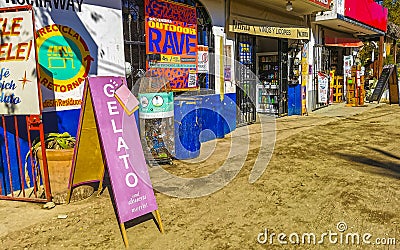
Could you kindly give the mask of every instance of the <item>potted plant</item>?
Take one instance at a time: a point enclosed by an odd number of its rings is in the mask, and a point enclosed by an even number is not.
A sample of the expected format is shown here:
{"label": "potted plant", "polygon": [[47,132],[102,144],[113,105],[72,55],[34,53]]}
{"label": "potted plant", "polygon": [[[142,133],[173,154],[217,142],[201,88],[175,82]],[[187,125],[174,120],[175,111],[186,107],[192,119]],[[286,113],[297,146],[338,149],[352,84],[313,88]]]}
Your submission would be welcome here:
{"label": "potted plant", "polygon": [[[76,144],[76,139],[67,132],[62,133],[49,133],[45,135],[45,147],[48,169],[51,192],[54,199],[60,194],[65,195],[67,191],[75,144]],[[40,173],[42,181],[44,178],[43,163],[43,159],[42,155],[40,138],[36,138],[32,143],[32,155],[34,164],[34,168],[38,176]],[[25,159],[25,171],[27,174],[27,163],[31,152],[28,152]],[[37,178],[38,187],[40,185],[40,178]]]}

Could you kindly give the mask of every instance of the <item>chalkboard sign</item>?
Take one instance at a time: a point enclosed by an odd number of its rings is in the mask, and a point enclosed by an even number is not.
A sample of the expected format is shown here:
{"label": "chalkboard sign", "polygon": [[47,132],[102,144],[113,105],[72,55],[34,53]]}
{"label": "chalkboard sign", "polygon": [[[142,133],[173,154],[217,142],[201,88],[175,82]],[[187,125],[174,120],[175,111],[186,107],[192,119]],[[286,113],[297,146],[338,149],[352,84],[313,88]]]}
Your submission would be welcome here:
{"label": "chalkboard sign", "polygon": [[388,86],[389,79],[392,74],[394,69],[394,65],[388,65],[384,67],[381,75],[374,90],[374,91],[369,100],[369,102],[377,101],[379,103],[380,100],[384,91]]}

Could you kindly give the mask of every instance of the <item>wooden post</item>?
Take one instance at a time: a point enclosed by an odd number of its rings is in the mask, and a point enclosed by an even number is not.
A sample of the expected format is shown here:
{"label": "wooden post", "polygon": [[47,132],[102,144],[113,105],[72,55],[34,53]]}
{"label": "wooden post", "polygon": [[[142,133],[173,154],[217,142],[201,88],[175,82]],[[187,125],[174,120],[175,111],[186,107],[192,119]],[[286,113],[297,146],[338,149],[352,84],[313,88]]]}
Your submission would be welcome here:
{"label": "wooden post", "polygon": [[121,223],[119,224],[120,228],[124,243],[125,247],[128,248],[129,246],[129,242],[127,236],[126,229],[124,223]]}
{"label": "wooden post", "polygon": [[163,234],[164,234],[164,230],[161,218],[161,216],[158,210],[153,211],[155,212],[155,216],[157,223],[158,221],[159,231]]}
{"label": "wooden post", "polygon": [[393,48],[394,62],[395,66],[397,63],[397,57],[396,59],[397,55],[397,43],[396,39],[393,39]]}
{"label": "wooden post", "polygon": [[383,69],[383,59],[384,43],[384,36],[380,36],[379,47],[379,52],[378,63],[379,61],[378,70],[378,78],[379,78],[381,73]]}

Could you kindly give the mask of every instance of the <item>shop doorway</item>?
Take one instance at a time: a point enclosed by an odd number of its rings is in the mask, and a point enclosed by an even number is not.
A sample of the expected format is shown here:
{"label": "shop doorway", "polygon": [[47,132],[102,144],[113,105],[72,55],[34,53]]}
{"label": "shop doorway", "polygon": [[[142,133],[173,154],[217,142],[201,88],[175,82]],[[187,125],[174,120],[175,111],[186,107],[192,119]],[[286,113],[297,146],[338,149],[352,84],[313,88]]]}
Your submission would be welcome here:
{"label": "shop doorway", "polygon": [[288,72],[289,68],[288,59],[288,39],[273,38],[265,37],[257,37],[256,64],[257,85],[256,86],[256,108],[257,112],[278,116],[284,116],[288,114]]}

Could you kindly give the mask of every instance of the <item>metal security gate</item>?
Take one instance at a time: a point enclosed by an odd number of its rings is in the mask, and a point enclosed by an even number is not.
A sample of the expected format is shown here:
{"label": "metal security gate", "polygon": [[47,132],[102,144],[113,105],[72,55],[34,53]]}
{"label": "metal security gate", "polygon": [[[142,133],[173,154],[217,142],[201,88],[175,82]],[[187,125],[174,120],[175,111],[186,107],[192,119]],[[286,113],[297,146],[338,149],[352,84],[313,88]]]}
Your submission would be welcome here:
{"label": "metal security gate", "polygon": [[126,62],[129,62],[130,69],[128,68],[130,75],[127,79],[127,81],[129,88],[132,88],[140,77],[144,76],[146,69],[146,53],[145,30],[145,19],[144,0],[122,0],[123,10],[123,28],[124,32],[125,54],[125,58]]}
{"label": "metal security gate", "polygon": [[237,60],[240,64],[237,68],[237,76],[238,82],[236,88],[236,103],[238,108],[237,113],[237,126],[242,126],[256,122],[256,107],[255,109],[256,101],[256,86],[257,78],[255,72],[255,40],[255,36],[253,36],[242,34],[236,34]]}
{"label": "metal security gate", "polygon": [[279,116],[286,116],[288,113],[288,40],[286,39],[278,39],[278,43],[279,65],[279,86],[280,90],[279,95]]}
{"label": "metal security gate", "polygon": [[51,192],[48,174],[46,154],[43,150],[38,150],[36,154],[40,154],[43,158],[43,163],[39,164],[36,156],[32,149],[32,139],[37,138],[44,146],[44,133],[42,121],[39,116],[8,116],[2,115],[1,120],[0,141],[1,145],[0,162],[0,199],[8,200],[42,202],[51,201]]}
{"label": "metal security gate", "polygon": [[311,110],[315,110],[326,106],[329,104],[322,104],[318,102],[318,72],[321,72],[327,74],[325,75],[329,75],[330,67],[330,50],[324,46],[322,45],[315,45],[314,48],[314,55],[313,76],[313,88],[311,94]]}

